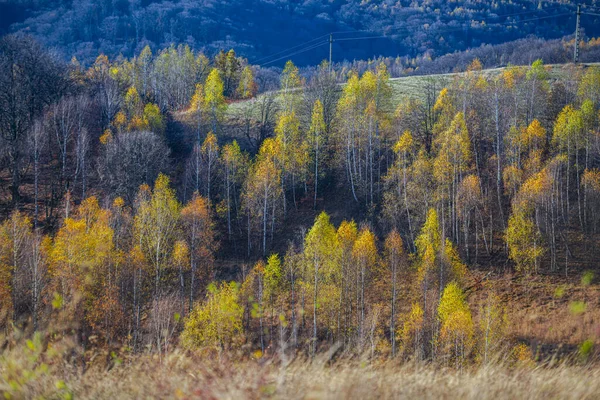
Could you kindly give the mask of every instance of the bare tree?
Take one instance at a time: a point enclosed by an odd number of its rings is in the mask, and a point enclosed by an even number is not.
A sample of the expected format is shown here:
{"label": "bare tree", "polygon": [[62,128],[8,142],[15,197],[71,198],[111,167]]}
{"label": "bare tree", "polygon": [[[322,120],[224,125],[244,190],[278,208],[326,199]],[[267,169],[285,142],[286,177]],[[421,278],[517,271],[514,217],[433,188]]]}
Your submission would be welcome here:
{"label": "bare tree", "polygon": [[66,70],[55,58],[43,50],[41,46],[30,37],[19,35],[9,35],[0,39],[0,136],[9,152],[11,183],[10,187],[13,205],[17,205],[20,199],[21,178],[23,173],[23,159],[25,155],[23,148],[27,134],[45,107],[63,94],[67,89],[68,81],[63,75]]}
{"label": "bare tree", "polygon": [[161,138],[154,133],[146,131],[140,132],[130,132],[122,135],[118,135],[107,144],[99,166],[101,180],[107,191],[115,196],[123,196],[132,205],[140,184],[152,184],[160,172],[167,172],[169,165],[169,157],[170,151]]}

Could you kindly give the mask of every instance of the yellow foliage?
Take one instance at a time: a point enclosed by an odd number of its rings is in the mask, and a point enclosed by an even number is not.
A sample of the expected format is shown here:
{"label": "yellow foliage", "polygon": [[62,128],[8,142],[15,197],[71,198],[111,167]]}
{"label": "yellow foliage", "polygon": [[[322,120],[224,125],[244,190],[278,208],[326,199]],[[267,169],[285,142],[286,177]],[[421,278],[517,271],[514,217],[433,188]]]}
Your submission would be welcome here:
{"label": "yellow foliage", "polygon": [[209,285],[207,298],[203,303],[196,305],[186,321],[181,337],[182,344],[189,349],[210,348],[221,350],[231,349],[241,344],[243,340],[243,315],[244,309],[239,303],[239,286],[234,282],[214,284]]}
{"label": "yellow foliage", "polygon": [[112,133],[110,129],[106,129],[99,139],[100,143],[104,145],[108,144],[112,139],[113,137]]}
{"label": "yellow foliage", "polygon": [[404,353],[407,353],[412,344],[414,352],[417,352],[420,344],[421,331],[422,331],[424,323],[424,313],[421,307],[418,303],[413,303],[410,312],[406,317],[405,321],[398,333],[402,348]]}
{"label": "yellow foliage", "polygon": [[468,355],[474,343],[474,326],[471,313],[465,299],[462,291],[456,282],[451,282],[445,288],[438,307],[438,317],[440,321],[441,327],[439,339],[441,347],[446,352],[453,358],[458,366],[462,365]]}
{"label": "yellow foliage", "polygon": [[410,131],[406,130],[399,139],[394,146],[394,152],[397,153],[406,152],[410,152],[414,144],[413,136],[412,135]]}
{"label": "yellow foliage", "polygon": [[517,271],[523,272],[528,274],[534,271],[537,267],[540,257],[544,254],[544,249],[540,244],[541,236],[530,217],[526,213],[521,210],[516,210],[510,215],[505,236],[509,251],[509,258],[515,262]]}
{"label": "yellow foliage", "polygon": [[417,254],[419,258],[418,273],[417,271],[419,285],[426,277],[429,272],[435,269],[435,264],[439,249],[441,245],[441,236],[438,215],[435,209],[431,208],[428,212],[426,220],[418,237],[416,238],[415,243],[417,250]]}

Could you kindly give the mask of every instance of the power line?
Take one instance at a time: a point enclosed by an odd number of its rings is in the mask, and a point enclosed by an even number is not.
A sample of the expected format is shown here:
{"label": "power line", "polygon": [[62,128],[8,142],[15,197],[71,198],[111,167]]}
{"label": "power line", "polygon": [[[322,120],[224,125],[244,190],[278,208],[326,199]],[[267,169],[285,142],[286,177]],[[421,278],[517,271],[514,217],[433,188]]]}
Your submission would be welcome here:
{"label": "power line", "polygon": [[[259,65],[265,66],[289,57],[315,49],[329,43],[331,48],[332,41],[349,41],[358,40],[381,39],[386,38],[393,39],[393,37],[403,33],[411,33],[412,31],[405,27],[401,27],[386,35],[364,36],[333,39],[332,34],[344,34],[364,32],[373,32],[368,30],[340,31],[334,31],[329,34],[325,34],[303,43],[253,61],[255,64],[263,60],[267,60],[276,56],[283,55]],[[570,12],[532,18],[516,21],[505,21],[495,25],[504,26],[518,24],[571,15],[573,14]],[[529,14],[536,12],[536,9],[517,13],[498,15],[479,22],[489,23],[496,19],[513,16]],[[436,35],[463,31],[468,28],[468,25],[464,25],[458,28],[446,29],[430,32]],[[330,35],[329,40],[319,43],[314,42],[320,40]],[[553,6],[543,11],[551,11],[561,6]],[[600,14],[585,13],[591,15],[598,15]]]}
{"label": "power line", "polygon": [[[302,48],[304,46],[316,44],[314,42],[326,37],[329,35],[335,35],[368,32],[374,32],[371,30],[367,30],[364,29],[360,30],[356,30],[334,31],[294,46],[290,47],[269,55],[261,57],[252,61],[253,64],[257,64],[265,60],[282,55],[282,54]],[[489,20],[533,13],[540,11],[536,9],[537,10],[531,10],[515,13],[497,15],[489,18]],[[391,37],[388,35],[379,35],[370,37],[367,36],[355,38],[345,38],[335,39],[335,41],[344,41],[355,40],[374,39]],[[560,7],[560,5],[555,5],[543,10],[546,11],[551,11],[556,8]],[[438,33],[443,33],[463,30],[465,28],[460,28],[447,31],[441,31]],[[411,32],[406,28],[401,28],[403,34]],[[265,64],[271,63],[270,61]],[[271,61],[275,63],[275,60]]]}
{"label": "power line", "polygon": [[343,38],[335,39],[335,41],[348,41],[359,40],[370,39],[385,38],[392,39],[392,37],[387,35],[381,35],[379,36],[369,36],[350,38]]}
{"label": "power line", "polygon": [[325,37],[329,35],[330,34],[326,34],[321,36],[320,36],[308,41],[292,47],[285,49],[273,54],[259,58],[260,59],[253,60],[253,63],[256,64],[263,60],[271,58],[279,55],[286,52],[291,51],[309,44],[314,42]]}
{"label": "power line", "polygon": [[267,62],[260,64],[261,67],[293,56],[299,54],[303,53],[310,50],[320,47],[326,44],[328,44],[328,41],[324,41],[324,42],[312,45],[304,49],[294,52]]}

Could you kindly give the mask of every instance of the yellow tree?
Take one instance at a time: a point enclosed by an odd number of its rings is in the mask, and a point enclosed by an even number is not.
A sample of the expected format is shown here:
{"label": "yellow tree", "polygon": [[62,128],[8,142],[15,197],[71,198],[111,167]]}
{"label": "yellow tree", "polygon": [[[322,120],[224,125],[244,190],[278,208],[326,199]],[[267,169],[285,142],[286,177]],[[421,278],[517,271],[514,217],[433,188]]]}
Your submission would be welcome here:
{"label": "yellow tree", "polygon": [[[459,220],[462,220],[462,227],[464,238],[464,243],[467,262],[470,258],[470,245],[469,234],[474,230],[470,227],[472,222],[474,226],[475,236],[474,245],[475,243],[475,262],[477,262],[479,237],[478,234],[477,221],[478,213],[481,220],[481,208],[483,207],[484,201],[481,191],[481,183],[478,176],[472,174],[463,178],[459,185],[456,196],[457,210]],[[482,235],[485,239],[485,234],[483,231]]]}
{"label": "yellow tree", "polygon": [[218,69],[214,68],[210,73],[204,85],[204,112],[209,116],[212,132],[218,133],[227,108],[227,104],[223,92],[223,82]]}
{"label": "yellow tree", "polygon": [[254,75],[252,70],[250,66],[246,66],[242,71],[237,89],[237,96],[242,99],[249,99],[253,97],[256,92],[256,84],[254,80]]}
{"label": "yellow tree", "polygon": [[296,206],[296,189],[298,176],[306,178],[306,171],[309,156],[308,151],[308,144],[304,137],[300,134],[300,122],[295,112],[293,111],[289,113],[281,113],[278,118],[275,130],[277,135],[277,139],[281,144],[282,153],[281,154],[282,158],[281,163],[283,167],[282,180],[282,188],[284,191],[284,214],[286,211],[285,190],[286,182],[288,180],[292,190],[294,203]]}
{"label": "yellow tree", "polygon": [[404,262],[404,249],[402,239],[396,230],[392,230],[385,239],[385,260],[391,276],[390,322],[390,335],[392,346],[392,356],[396,356],[396,324],[397,314],[396,310],[397,296],[398,282],[401,277],[402,269]]}
{"label": "yellow tree", "polygon": [[188,270],[190,266],[189,259],[190,255],[188,246],[186,241],[182,240],[177,240],[174,245],[173,254],[173,262],[179,273],[179,291],[181,314],[179,315],[184,315],[185,291],[185,277],[184,277],[186,270]]}
{"label": "yellow tree", "polygon": [[298,108],[301,101],[301,89],[303,82],[298,69],[291,61],[287,61],[280,77],[280,94],[282,107],[281,112],[283,114],[289,114],[298,111]]}
{"label": "yellow tree", "polygon": [[123,106],[122,108],[128,121],[131,123],[137,118],[141,119],[144,105],[142,100],[137,90],[133,85],[127,91],[124,97],[123,102]]}
{"label": "yellow tree", "polygon": [[224,195],[227,211],[227,228],[229,237],[231,238],[232,232],[232,208],[234,208],[236,217],[238,216],[240,185],[247,174],[248,164],[248,155],[242,152],[238,143],[236,140],[224,145],[221,152],[221,163],[223,167],[224,179]]}
{"label": "yellow tree", "polygon": [[317,324],[318,320],[317,314],[319,307],[320,286],[329,282],[331,278],[339,269],[339,245],[335,228],[331,223],[328,213],[322,212],[315,220],[314,224],[305,237],[304,250],[304,255],[306,264],[304,284],[308,286],[312,286],[313,294],[313,323],[311,349],[311,354],[315,354],[316,351],[318,332]]}
{"label": "yellow tree", "polygon": [[204,86],[200,83],[196,83],[195,90],[190,102],[189,110],[195,120],[196,124],[196,141],[199,146],[201,133],[201,128],[203,120],[203,110],[206,108],[205,105]]}
{"label": "yellow tree", "polygon": [[358,336],[361,343],[364,338],[365,330],[366,294],[366,288],[370,283],[375,268],[379,262],[379,257],[377,249],[375,236],[370,229],[366,228],[361,229],[355,242],[352,251],[352,255],[358,271],[358,294],[359,302],[358,306],[360,313],[358,328]]}
{"label": "yellow tree", "polygon": [[353,221],[348,221],[344,220],[338,228],[337,233],[338,241],[340,248],[340,277],[341,289],[339,303],[340,315],[338,319],[344,319],[337,324],[342,325],[341,329],[341,333],[346,340],[353,329],[355,319],[353,313],[357,311],[353,304],[354,295],[356,292],[356,284],[358,280],[358,275],[352,255],[352,250],[358,235],[357,224]]}
{"label": "yellow tree", "polygon": [[407,185],[408,181],[407,174],[407,169],[409,165],[409,157],[412,153],[415,145],[413,137],[410,131],[405,131],[395,145],[393,149],[397,156],[395,167],[396,167],[395,172],[398,173],[400,168],[401,172],[401,180],[400,178],[403,196],[402,194],[405,209],[407,215],[407,219],[411,240],[414,244],[414,237],[410,212],[408,203],[408,189]]}
{"label": "yellow tree", "polygon": [[439,339],[439,343],[444,351],[455,363],[456,368],[462,367],[466,359],[469,355],[474,343],[474,325],[469,307],[465,299],[464,293],[456,282],[450,282],[444,289],[438,308],[438,316],[441,327]]}
{"label": "yellow tree", "polygon": [[527,110],[527,117],[526,119],[527,123],[533,120],[540,112],[536,109],[540,108],[542,102],[539,100],[543,99],[543,95],[549,88],[548,82],[549,74],[541,59],[535,60],[527,71],[526,75],[526,79],[530,86],[530,95],[527,100],[528,100],[529,106]]}
{"label": "yellow tree", "polygon": [[263,255],[266,254],[266,243],[268,222],[271,216],[272,231],[274,229],[275,217],[277,202],[282,194],[281,189],[281,169],[277,166],[276,161],[281,151],[280,143],[275,139],[269,138],[264,141],[262,145],[256,160],[251,167],[245,183],[244,196],[244,202],[248,217],[248,251],[250,251],[250,222],[251,216],[256,216],[261,220],[262,230],[262,245]]}
{"label": "yellow tree", "polygon": [[[283,288],[283,276],[281,262],[278,254],[271,254],[268,258],[266,263],[262,269],[263,298],[266,298],[271,314],[270,323],[270,340],[273,344],[273,326],[275,322],[274,316],[276,307],[277,300]],[[282,313],[280,317],[284,317]]]}
{"label": "yellow tree", "polygon": [[539,231],[533,222],[529,211],[521,208],[517,204],[517,207],[513,206],[513,211],[509,218],[505,239],[509,250],[509,258],[515,262],[516,270],[524,273],[528,275],[537,270],[540,257],[544,254],[544,249],[540,244],[541,236]]}
{"label": "yellow tree", "polygon": [[420,360],[423,355],[423,340],[424,316],[423,310],[417,301],[411,305],[411,310],[406,317],[401,329],[398,333],[401,343],[403,353],[408,354],[411,350],[415,359]]}
{"label": "yellow tree", "polygon": [[214,63],[220,74],[224,82],[224,94],[228,97],[233,97],[236,89],[236,81],[240,79],[241,60],[236,55],[235,50],[231,49],[227,52],[221,51],[214,57]]}
{"label": "yellow tree", "polygon": [[206,196],[208,201],[211,202],[211,188],[213,177],[213,171],[218,160],[219,148],[216,136],[213,132],[209,132],[206,137],[202,145],[201,150],[202,158],[203,156],[204,166],[207,174],[206,181]]}
{"label": "yellow tree", "polygon": [[242,322],[244,309],[239,303],[239,286],[234,282],[214,284],[209,285],[207,299],[195,307],[186,322],[181,336],[181,340],[184,346],[191,349],[203,348],[207,349],[226,350],[241,344],[244,335]]}
{"label": "yellow tree", "polygon": [[421,232],[416,239],[415,243],[417,250],[418,263],[417,276],[417,283],[422,286],[424,297],[426,301],[426,294],[429,288],[431,278],[430,276],[435,270],[438,257],[442,242],[438,216],[437,212],[433,208],[428,211],[426,220],[421,230]]}
{"label": "yellow tree", "polygon": [[[464,114],[460,112],[455,115],[450,124],[449,128],[444,131],[435,138],[435,142],[437,149],[437,155],[434,161],[434,175],[438,184],[438,194],[437,198],[442,206],[442,212],[446,211],[446,204],[448,209],[447,214],[452,224],[449,230],[453,238],[458,238],[458,223],[455,200],[458,187],[463,175],[469,167],[471,156],[471,144],[465,121]],[[442,228],[446,231],[445,227]]]}
{"label": "yellow tree", "polygon": [[95,196],[82,201],[75,217],[67,217],[55,237],[49,257],[50,293],[55,292],[59,294],[75,315],[79,315],[109,341],[118,331],[121,317],[120,306],[116,297],[110,302],[101,302],[101,298],[106,299],[114,294],[118,278],[115,271],[110,267],[114,264],[116,257],[113,240],[114,232],[110,225],[110,211],[101,209]]}
{"label": "yellow tree", "polygon": [[338,159],[343,160],[344,167],[351,191],[354,200],[358,202],[357,191],[358,181],[358,171],[356,159],[357,153],[356,144],[361,126],[363,115],[361,111],[360,103],[361,89],[359,77],[356,73],[352,72],[347,81],[337,105],[336,118],[339,122],[337,135],[338,139],[337,150],[338,148]]}
{"label": "yellow tree", "polygon": [[576,109],[570,105],[566,105],[559,114],[555,122],[552,141],[562,153],[566,151],[567,162],[566,181],[565,195],[567,204],[567,221],[569,216],[570,205],[569,196],[571,155],[575,153],[575,166],[577,178],[578,209],[580,222],[583,227],[583,220],[581,206],[580,185],[579,172],[580,174],[579,155],[579,150],[581,149],[583,137],[583,120],[581,111]]}
{"label": "yellow tree", "polygon": [[582,176],[582,184],[584,187],[584,203],[585,207],[584,210],[585,220],[589,230],[590,230],[596,234],[598,222],[600,219],[600,213],[596,212],[600,206],[600,170],[595,168],[586,170]]}
{"label": "yellow tree", "polygon": [[597,66],[588,66],[585,70],[579,82],[578,91],[577,93],[580,98],[584,100],[590,100],[597,107],[600,103],[600,68]]}
{"label": "yellow tree", "polygon": [[189,255],[188,262],[189,260],[190,281],[189,286],[189,309],[191,310],[197,289],[198,283],[206,285],[211,278],[214,258],[214,253],[219,245],[215,238],[214,225],[208,201],[197,193],[193,198],[181,211],[181,220],[184,236],[187,243]]}
{"label": "yellow tree", "polygon": [[316,208],[319,175],[320,153],[324,144],[326,126],[324,121],[323,106],[320,100],[316,100],[313,107],[311,119],[311,124],[309,130],[309,141],[311,144],[314,162],[314,198],[313,207]]}
{"label": "yellow tree", "polygon": [[161,278],[164,270],[168,267],[175,240],[180,217],[180,205],[175,196],[174,192],[169,185],[169,179],[166,175],[160,174],[157,179],[151,195],[148,199],[142,200],[138,207],[134,222],[135,237],[145,257],[152,264],[155,284],[154,297],[157,300],[161,287]]}
{"label": "yellow tree", "polygon": [[157,134],[160,135],[164,134],[166,127],[166,123],[158,105],[151,103],[147,103],[144,107],[142,118],[144,127]]}

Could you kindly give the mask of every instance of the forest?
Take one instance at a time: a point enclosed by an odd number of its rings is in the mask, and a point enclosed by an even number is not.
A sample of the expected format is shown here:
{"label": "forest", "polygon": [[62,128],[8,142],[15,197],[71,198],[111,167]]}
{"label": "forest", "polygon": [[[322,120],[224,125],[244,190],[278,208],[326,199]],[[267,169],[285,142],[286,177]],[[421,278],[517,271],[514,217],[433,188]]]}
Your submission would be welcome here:
{"label": "forest", "polygon": [[[461,73],[422,77],[415,92],[403,91],[409,81],[391,78],[391,59],[301,68],[289,60],[281,71],[262,69],[230,49],[211,56],[183,44],[155,51],[148,45],[130,57],[100,55],[87,66],[74,57],[69,63],[30,36],[16,34],[0,37],[0,390],[6,398],[141,397],[311,397],[353,397],[444,396],[468,398],[521,397],[593,398],[597,390],[598,301],[597,266],[600,216],[600,64],[548,64],[539,58],[526,65],[489,69],[474,55]],[[593,58],[599,41],[592,38],[580,45]],[[556,51],[574,44],[559,40]]]}
{"label": "forest", "polygon": [[[374,55],[415,57],[426,54],[431,58],[453,52],[512,41],[534,35],[543,39],[557,39],[575,32],[576,2],[549,0],[503,0],[494,2],[471,0],[448,1],[432,0],[308,1],[285,0],[269,1],[231,0],[227,1],[151,0],[6,0],[0,3],[0,34],[20,32],[30,34],[68,59],[75,56],[88,67],[101,52],[112,58],[119,56],[132,57],[148,45],[154,52],[183,43],[212,57],[222,49],[232,48],[255,64],[282,67],[288,59],[276,56],[284,49],[303,44],[315,44],[319,37],[323,46],[296,55],[296,64],[300,66],[316,65],[327,56],[326,36],[333,32],[335,37],[333,61],[369,59]],[[578,3],[597,8],[583,9],[588,13],[581,18],[581,27],[589,37],[600,36],[599,4],[597,0],[586,0]]]}

